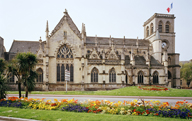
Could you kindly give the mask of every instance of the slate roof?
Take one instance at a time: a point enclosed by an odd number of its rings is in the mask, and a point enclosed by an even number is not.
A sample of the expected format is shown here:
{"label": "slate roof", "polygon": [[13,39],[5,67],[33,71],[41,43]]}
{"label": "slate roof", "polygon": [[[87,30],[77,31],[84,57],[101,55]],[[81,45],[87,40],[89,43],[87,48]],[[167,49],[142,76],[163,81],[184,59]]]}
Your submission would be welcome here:
{"label": "slate roof", "polygon": [[144,57],[142,56],[136,56],[134,57],[135,59],[135,65],[146,65],[146,61]]}
{"label": "slate roof", "polygon": [[161,63],[159,63],[152,55],[151,57],[151,66],[162,66]]}
{"label": "slate roof", "polygon": [[[26,41],[14,40],[10,49],[9,52],[10,53],[25,52],[29,52],[29,51],[33,53],[34,54],[36,54],[39,49],[39,41]],[[44,51],[44,45],[42,41],[42,48]]]}
{"label": "slate roof", "polygon": [[[121,46],[125,44],[125,46],[136,46],[137,39],[129,39],[125,38],[125,42],[124,43],[124,38],[114,38],[113,37],[114,45],[119,46],[117,45],[121,45]],[[108,46],[110,41],[110,37],[97,37],[97,44],[101,46],[102,49],[102,46]],[[96,37],[87,36],[86,39],[86,43],[87,47],[91,47],[95,46],[95,41]],[[140,39],[138,40],[139,46],[147,46],[149,45],[149,41],[148,40]]]}

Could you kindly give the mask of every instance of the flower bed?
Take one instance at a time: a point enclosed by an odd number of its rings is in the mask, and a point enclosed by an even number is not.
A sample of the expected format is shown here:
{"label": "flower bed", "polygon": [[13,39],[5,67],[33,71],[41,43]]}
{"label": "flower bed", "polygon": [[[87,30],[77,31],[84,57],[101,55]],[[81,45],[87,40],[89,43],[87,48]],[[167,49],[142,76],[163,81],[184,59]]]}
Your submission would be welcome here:
{"label": "flower bed", "polygon": [[158,86],[156,85],[148,86],[150,85],[145,86],[141,85],[143,86],[138,86],[139,89],[153,91],[169,91],[169,89],[162,86]]}
{"label": "flower bed", "polygon": [[[192,118],[192,104],[191,104],[184,100],[185,101],[178,101],[175,105],[171,105],[170,106],[168,102],[152,101],[145,101],[141,99],[139,100],[134,100],[130,102],[128,101],[123,101],[125,102],[118,101],[117,103],[104,100],[98,101],[100,100],[92,101],[93,100],[80,101],[72,99],[71,100],[65,99],[60,100],[54,99],[54,101],[49,100],[45,101],[43,100],[45,99],[36,99],[30,98],[32,99],[23,98],[19,99],[14,97],[12,97],[7,100],[4,100],[6,99],[0,101],[0,106],[5,106],[9,107],[11,105],[9,104],[14,104],[18,103],[20,104],[19,108],[26,108],[38,110],[53,110],[70,111],[77,112],[98,113],[104,114],[125,115],[134,115],[155,116],[163,117],[178,118]],[[14,106],[12,107],[16,107],[18,106]]]}

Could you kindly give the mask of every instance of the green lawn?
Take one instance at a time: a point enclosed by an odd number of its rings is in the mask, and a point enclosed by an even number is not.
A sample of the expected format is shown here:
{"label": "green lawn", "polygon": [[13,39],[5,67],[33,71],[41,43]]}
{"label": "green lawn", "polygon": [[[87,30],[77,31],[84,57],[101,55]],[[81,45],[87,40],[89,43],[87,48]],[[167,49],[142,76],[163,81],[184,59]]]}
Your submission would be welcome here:
{"label": "green lawn", "polygon": [[[170,91],[155,91],[141,90],[136,87],[138,86],[129,86],[131,87],[127,87],[119,89],[112,90],[106,91],[68,91],[67,93],[64,91],[34,91],[30,94],[50,94],[67,95],[102,95],[119,96],[157,96],[174,97],[192,97],[192,90],[176,89],[170,89]],[[8,91],[7,94],[18,94],[18,91]],[[25,94],[24,90],[22,93],[23,94]]]}
{"label": "green lawn", "polygon": [[121,115],[103,114],[83,113],[68,112],[57,110],[38,110],[26,109],[22,109],[7,107],[0,107],[0,116],[4,116],[21,118],[30,119],[42,120],[51,121],[169,121],[182,121],[187,119],[166,118],[161,117],[145,116],[139,116],[125,115]]}

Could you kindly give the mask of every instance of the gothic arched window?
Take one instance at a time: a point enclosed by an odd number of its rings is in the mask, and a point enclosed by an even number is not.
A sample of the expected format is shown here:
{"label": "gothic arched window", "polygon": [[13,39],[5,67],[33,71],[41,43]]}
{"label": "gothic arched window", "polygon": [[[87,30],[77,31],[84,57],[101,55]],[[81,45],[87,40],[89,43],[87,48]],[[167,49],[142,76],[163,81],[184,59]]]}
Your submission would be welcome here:
{"label": "gothic arched window", "polygon": [[165,26],[166,32],[167,33],[171,32],[170,31],[170,23],[171,22],[167,21]]}
{"label": "gothic arched window", "polygon": [[36,81],[37,82],[43,82],[43,71],[40,67],[38,70],[37,68],[38,77]]}
{"label": "gothic arched window", "polygon": [[163,22],[161,20],[158,25],[158,30],[159,32],[163,32],[163,27],[162,29],[163,25]]}
{"label": "gothic arched window", "polygon": [[112,68],[109,73],[109,82],[116,82],[116,73],[114,68]]}
{"label": "gothic arched window", "polygon": [[91,72],[91,82],[98,82],[98,70],[95,68],[93,68]]}
{"label": "gothic arched window", "polygon": [[157,72],[154,72],[153,77],[153,84],[158,84],[159,82],[159,77]]}
{"label": "gothic arched window", "polygon": [[67,69],[70,73],[70,81],[73,82],[74,78],[74,73],[73,58],[73,54],[71,49],[65,44],[66,45],[64,45],[58,50],[57,57],[58,61],[57,66],[57,82],[64,82],[65,80],[65,70]]}
{"label": "gothic arched window", "polygon": [[141,70],[138,74],[138,84],[143,84],[143,72]]}
{"label": "gothic arched window", "polygon": [[153,34],[153,23],[151,23],[150,28],[150,34]]}
{"label": "gothic arched window", "polygon": [[62,46],[59,50],[57,54],[57,58],[73,58],[73,54],[71,48],[70,50],[66,44]]}

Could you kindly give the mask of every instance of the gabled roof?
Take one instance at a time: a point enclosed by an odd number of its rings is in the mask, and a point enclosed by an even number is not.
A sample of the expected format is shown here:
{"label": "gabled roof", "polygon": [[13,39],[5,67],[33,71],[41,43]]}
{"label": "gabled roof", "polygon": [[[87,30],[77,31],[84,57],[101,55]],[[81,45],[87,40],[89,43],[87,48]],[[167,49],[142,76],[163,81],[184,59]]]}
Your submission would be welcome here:
{"label": "gabled roof", "polygon": [[65,16],[67,21],[67,22],[69,26],[76,35],[80,38],[81,38],[81,36],[80,32],[77,27],[74,23],[70,16],[69,15],[67,11],[64,12],[65,14],[61,19],[54,29],[51,33],[51,36],[55,34],[54,33],[58,31],[63,24],[65,19]]}
{"label": "gabled roof", "polygon": [[[14,40],[10,49],[9,52],[10,53],[25,52],[29,52],[29,51],[33,53],[34,54],[36,54],[39,49],[39,41],[26,41]],[[44,49],[44,45],[42,41],[42,49]]]}

